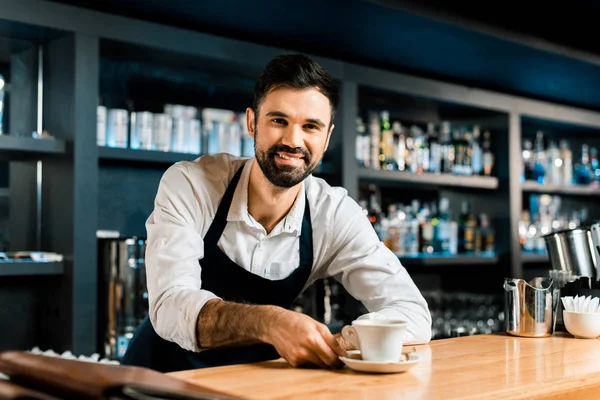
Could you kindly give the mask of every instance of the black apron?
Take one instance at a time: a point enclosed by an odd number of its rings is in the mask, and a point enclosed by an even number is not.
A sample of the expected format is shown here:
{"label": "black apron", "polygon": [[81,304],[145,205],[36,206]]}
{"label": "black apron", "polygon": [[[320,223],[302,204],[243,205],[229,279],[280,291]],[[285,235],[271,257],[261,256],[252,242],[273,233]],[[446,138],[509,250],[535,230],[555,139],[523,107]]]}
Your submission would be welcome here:
{"label": "black apron", "polygon": [[[232,262],[219,248],[217,244],[227,223],[227,217],[234,193],[242,172],[243,166],[236,173],[219,204],[215,217],[204,238],[204,257],[199,261],[201,269],[202,289],[210,291],[224,300],[249,304],[266,305],[274,305],[289,309],[300,294],[307,282],[312,269],[313,255],[312,229],[308,199],[306,199],[300,238],[300,265],[287,277],[280,280],[270,280],[254,274]],[[146,367],[162,372],[167,372],[235,364],[258,362],[280,358],[274,347],[268,344],[261,344],[212,349],[197,353],[183,349],[176,343],[162,339],[155,331],[147,316],[135,333],[120,364]]]}

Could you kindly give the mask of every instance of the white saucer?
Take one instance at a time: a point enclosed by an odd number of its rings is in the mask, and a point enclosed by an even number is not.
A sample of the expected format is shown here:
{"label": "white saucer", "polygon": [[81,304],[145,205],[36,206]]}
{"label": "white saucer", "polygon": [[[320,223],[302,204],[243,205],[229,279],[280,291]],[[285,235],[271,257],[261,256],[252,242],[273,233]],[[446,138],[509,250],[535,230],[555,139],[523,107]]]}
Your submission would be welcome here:
{"label": "white saucer", "polygon": [[348,367],[356,371],[374,373],[396,373],[405,372],[421,361],[421,357],[415,352],[408,354],[408,360],[395,362],[385,361],[386,362],[366,361],[361,359],[360,352],[359,350],[355,350],[347,352],[349,357],[340,357],[340,359]]}

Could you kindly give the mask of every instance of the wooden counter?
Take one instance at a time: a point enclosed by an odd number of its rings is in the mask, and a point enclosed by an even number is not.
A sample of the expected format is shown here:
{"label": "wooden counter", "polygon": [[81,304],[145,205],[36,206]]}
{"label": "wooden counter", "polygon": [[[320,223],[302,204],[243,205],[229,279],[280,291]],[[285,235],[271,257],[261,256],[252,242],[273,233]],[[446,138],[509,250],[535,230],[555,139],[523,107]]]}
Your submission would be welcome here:
{"label": "wooden counter", "polygon": [[241,365],[177,372],[170,375],[186,381],[247,399],[334,399],[339,400],[362,399],[524,399],[557,399],[566,397],[580,400],[600,398],[600,340],[575,339],[568,335],[556,335],[550,338],[521,338],[500,334],[493,334],[434,341],[427,345],[416,346],[417,352],[424,358],[419,364],[405,373],[384,375],[358,373],[346,368],[339,370],[299,369],[290,367],[283,360],[247,365]]}

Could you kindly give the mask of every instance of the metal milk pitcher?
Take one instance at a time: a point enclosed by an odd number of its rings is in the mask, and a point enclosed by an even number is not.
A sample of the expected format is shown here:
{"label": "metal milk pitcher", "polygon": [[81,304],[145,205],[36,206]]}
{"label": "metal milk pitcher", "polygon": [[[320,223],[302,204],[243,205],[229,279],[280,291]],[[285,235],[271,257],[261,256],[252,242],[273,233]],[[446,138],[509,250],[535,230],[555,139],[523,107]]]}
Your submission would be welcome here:
{"label": "metal milk pitcher", "polygon": [[509,335],[528,337],[546,337],[551,336],[554,332],[556,313],[560,295],[559,289],[554,286],[552,278],[542,277],[538,277],[531,280],[529,283],[521,279],[506,278],[504,282],[505,298],[505,324],[506,331]]}

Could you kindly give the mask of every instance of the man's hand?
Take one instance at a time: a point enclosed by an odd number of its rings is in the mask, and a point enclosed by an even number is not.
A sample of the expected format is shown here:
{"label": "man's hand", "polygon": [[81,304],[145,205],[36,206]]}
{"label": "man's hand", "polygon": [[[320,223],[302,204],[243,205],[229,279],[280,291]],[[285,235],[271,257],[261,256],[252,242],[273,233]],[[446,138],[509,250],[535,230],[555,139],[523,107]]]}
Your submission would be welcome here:
{"label": "man's hand", "polygon": [[337,356],[345,356],[346,353],[325,325],[304,314],[283,309],[278,309],[269,321],[269,328],[263,340],[273,345],[281,356],[291,365],[295,367],[310,363],[315,364],[324,368],[330,367],[339,368],[342,364]]}
{"label": "man's hand", "polygon": [[342,363],[337,356],[345,356],[346,352],[340,346],[327,327],[304,314],[287,310],[283,308],[269,305],[247,305],[213,299],[207,302],[199,313],[197,320],[197,338],[199,347],[205,349],[239,345],[246,345],[264,342],[273,345],[280,355],[293,366],[298,366],[310,363],[323,367],[341,367]]}

